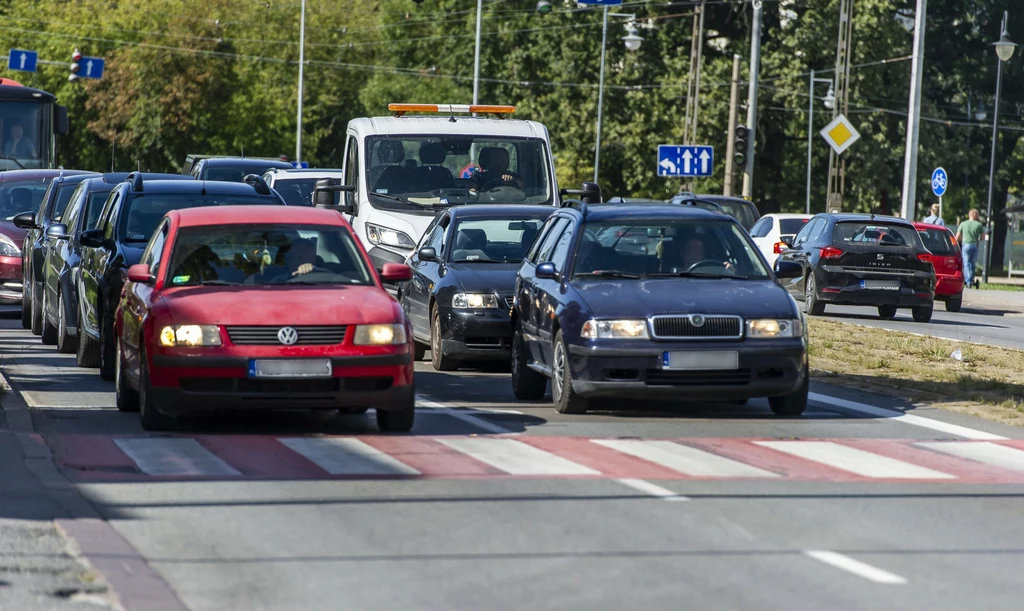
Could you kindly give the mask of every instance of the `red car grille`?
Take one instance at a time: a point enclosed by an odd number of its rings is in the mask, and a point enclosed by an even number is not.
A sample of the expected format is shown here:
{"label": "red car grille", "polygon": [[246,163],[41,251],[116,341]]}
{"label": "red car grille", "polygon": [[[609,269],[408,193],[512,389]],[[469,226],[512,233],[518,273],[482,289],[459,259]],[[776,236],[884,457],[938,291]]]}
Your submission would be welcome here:
{"label": "red car grille", "polygon": [[[230,341],[236,345],[283,345],[278,338],[278,332],[285,326],[227,326],[226,328]],[[335,345],[343,342],[347,331],[347,326],[294,326],[298,338],[294,345]]]}

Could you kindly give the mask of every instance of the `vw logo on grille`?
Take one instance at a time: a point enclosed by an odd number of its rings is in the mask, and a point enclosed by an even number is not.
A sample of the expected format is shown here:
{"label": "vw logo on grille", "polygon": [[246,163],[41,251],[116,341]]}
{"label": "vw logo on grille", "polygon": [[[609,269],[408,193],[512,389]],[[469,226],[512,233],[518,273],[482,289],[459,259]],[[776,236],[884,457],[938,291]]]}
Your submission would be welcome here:
{"label": "vw logo on grille", "polygon": [[298,340],[298,332],[292,327],[283,327],[278,331],[277,336],[280,343],[284,345],[294,345]]}
{"label": "vw logo on grille", "polygon": [[705,323],[705,317],[700,314],[689,314],[689,320],[692,325],[696,327],[702,327]]}

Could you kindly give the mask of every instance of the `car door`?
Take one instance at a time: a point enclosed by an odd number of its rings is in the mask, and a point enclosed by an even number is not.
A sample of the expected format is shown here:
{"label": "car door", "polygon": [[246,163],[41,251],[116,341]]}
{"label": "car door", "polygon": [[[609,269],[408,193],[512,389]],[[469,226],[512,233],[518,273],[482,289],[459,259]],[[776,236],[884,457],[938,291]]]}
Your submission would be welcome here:
{"label": "car door", "polygon": [[[83,315],[79,321],[84,331],[89,335],[95,338],[99,338],[99,311],[103,288],[102,276],[109,254],[109,250],[101,246],[89,246],[83,245],[80,278],[79,298]],[[120,202],[122,198],[120,191],[114,191],[108,199],[96,228],[102,231],[104,236],[112,235],[117,219],[116,211],[120,208]]]}
{"label": "car door", "polygon": [[577,224],[574,219],[566,219],[561,228],[552,232],[553,238],[550,242],[551,252],[546,254],[543,247],[540,254],[542,259],[553,263],[558,274],[556,279],[536,279],[536,315],[537,333],[542,362],[549,367],[552,363],[553,347],[557,317],[563,297],[564,273],[568,271],[568,254],[574,241]]}
{"label": "car door", "polygon": [[[550,304],[550,299],[544,292],[557,289],[555,280],[537,278],[535,273],[528,279],[530,308],[528,332],[530,339],[531,351],[536,361],[545,364],[550,363],[551,343],[551,329],[550,314],[546,309]],[[565,217],[558,217],[555,223],[539,248],[536,259],[537,265],[550,261],[556,246],[567,230],[570,223],[569,219]]]}
{"label": "car door", "polygon": [[769,240],[768,237],[772,229],[773,223],[773,217],[764,217],[758,221],[750,231],[750,236],[758,248],[767,260],[772,261],[770,256],[772,249],[767,245]]}
{"label": "car door", "polygon": [[[140,348],[142,340],[142,327],[145,317],[149,310],[154,290],[153,286],[140,283],[128,283],[118,310],[121,322],[121,335],[123,356],[127,370],[134,376],[138,375]],[[149,266],[150,274],[156,278],[163,258],[169,230],[169,221],[165,218],[155,232],[143,254],[141,262]]]}
{"label": "car door", "polygon": [[[440,280],[442,264],[438,261],[424,261],[419,258],[418,249],[413,254],[410,262],[413,270],[413,277],[409,284],[408,313],[413,324],[415,333],[420,337],[430,338],[430,300],[434,290]],[[439,259],[443,260],[445,255],[444,251],[445,237],[450,221],[450,215],[444,214],[435,221],[432,229],[425,236],[420,247],[429,247],[434,249]]]}
{"label": "car door", "polygon": [[517,280],[515,300],[518,310],[518,320],[523,332],[524,339],[531,353],[532,360],[536,361],[540,359],[539,349],[537,345],[537,335],[535,293],[537,286],[536,267],[541,260],[540,253],[544,249],[558,227],[568,222],[566,218],[558,215],[549,217],[527,254],[517,276]]}
{"label": "car door", "polygon": [[[357,136],[353,133],[349,133],[346,145],[346,153],[343,165],[344,184],[354,187],[355,191],[342,193],[341,196],[345,203],[358,206],[359,198],[360,173],[359,164],[359,145]],[[352,224],[358,215],[358,210],[354,210],[355,214],[344,214],[343,216]]]}
{"label": "car door", "polygon": [[804,294],[804,281],[809,271],[809,257],[808,246],[811,236],[820,231],[827,221],[821,217],[816,217],[804,226],[794,239],[792,246],[780,255],[780,260],[799,264],[803,270],[803,274],[793,278],[785,278],[784,283],[785,288],[796,297],[802,299]]}

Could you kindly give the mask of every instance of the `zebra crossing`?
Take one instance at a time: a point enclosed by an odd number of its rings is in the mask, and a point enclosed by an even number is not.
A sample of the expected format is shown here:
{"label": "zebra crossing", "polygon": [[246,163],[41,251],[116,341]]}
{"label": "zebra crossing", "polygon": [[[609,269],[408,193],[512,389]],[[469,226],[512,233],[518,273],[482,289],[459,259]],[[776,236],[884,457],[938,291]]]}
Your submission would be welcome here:
{"label": "zebra crossing", "polygon": [[522,478],[570,478],[807,481],[850,482],[1024,483],[1024,441],[933,441],[878,439],[768,439],[706,438],[646,439],[528,436],[270,436],[266,435],[118,436],[81,434],[63,436],[54,450],[58,465],[76,481],[210,480],[263,479]]}

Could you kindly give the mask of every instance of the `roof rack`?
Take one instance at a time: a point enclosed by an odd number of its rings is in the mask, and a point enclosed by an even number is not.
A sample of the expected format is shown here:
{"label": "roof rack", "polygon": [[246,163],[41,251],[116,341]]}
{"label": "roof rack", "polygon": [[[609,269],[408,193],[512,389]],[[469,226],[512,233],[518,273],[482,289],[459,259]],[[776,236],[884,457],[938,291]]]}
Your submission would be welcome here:
{"label": "roof rack", "polygon": [[243,178],[243,182],[253,187],[259,195],[270,195],[271,190],[267,183],[261,176],[254,174],[248,174]]}

